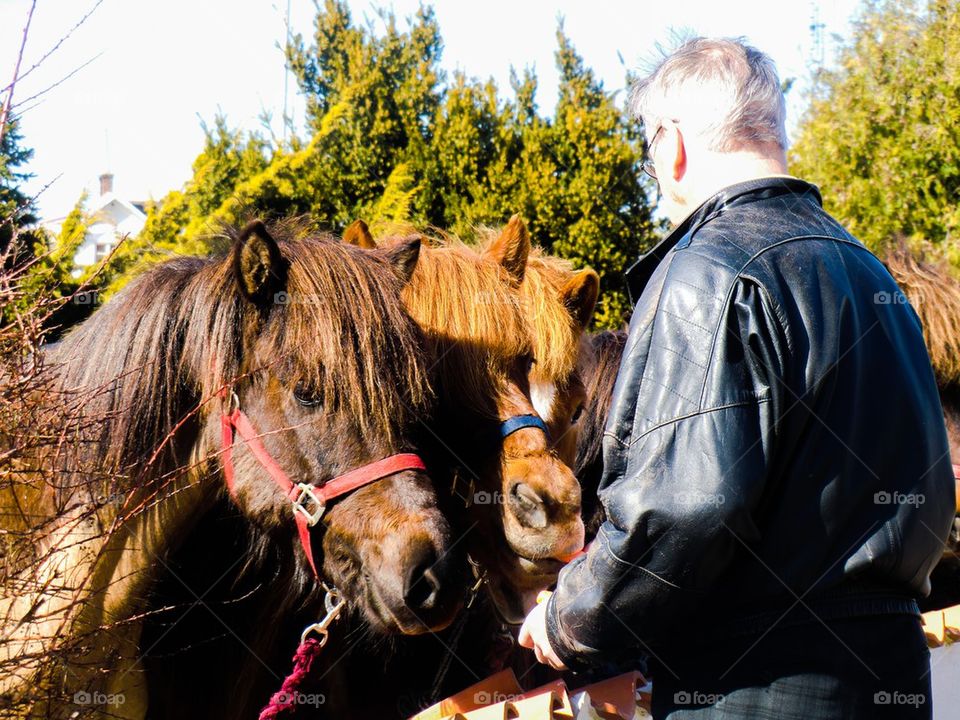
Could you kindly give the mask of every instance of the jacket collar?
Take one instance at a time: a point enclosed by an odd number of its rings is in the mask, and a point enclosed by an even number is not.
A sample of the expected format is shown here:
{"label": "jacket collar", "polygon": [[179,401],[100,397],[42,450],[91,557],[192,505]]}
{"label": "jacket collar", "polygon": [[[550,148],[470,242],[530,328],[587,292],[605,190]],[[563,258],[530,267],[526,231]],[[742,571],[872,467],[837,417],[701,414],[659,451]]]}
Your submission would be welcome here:
{"label": "jacket collar", "polygon": [[626,280],[631,302],[635,304],[656,268],[668,253],[676,247],[684,247],[700,227],[728,207],[784,194],[812,194],[818,204],[823,204],[818,187],[799,179],[789,176],[771,176],[751,180],[728,186],[709,198],[689,215],[652,249],[638,258],[625,272]]}

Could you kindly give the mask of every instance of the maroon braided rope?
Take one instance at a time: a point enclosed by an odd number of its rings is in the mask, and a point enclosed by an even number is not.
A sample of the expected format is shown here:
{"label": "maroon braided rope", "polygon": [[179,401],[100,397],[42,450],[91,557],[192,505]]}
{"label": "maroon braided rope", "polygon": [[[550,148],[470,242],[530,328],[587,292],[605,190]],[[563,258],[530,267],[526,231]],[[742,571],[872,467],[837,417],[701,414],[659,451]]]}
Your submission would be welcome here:
{"label": "maroon braided rope", "polygon": [[271,720],[278,717],[283,711],[294,709],[297,703],[297,689],[308,675],[314,660],[318,657],[323,646],[319,639],[311,637],[306,639],[301,643],[293,657],[293,669],[284,680],[280,690],[271,697],[269,702],[259,715],[259,720]]}

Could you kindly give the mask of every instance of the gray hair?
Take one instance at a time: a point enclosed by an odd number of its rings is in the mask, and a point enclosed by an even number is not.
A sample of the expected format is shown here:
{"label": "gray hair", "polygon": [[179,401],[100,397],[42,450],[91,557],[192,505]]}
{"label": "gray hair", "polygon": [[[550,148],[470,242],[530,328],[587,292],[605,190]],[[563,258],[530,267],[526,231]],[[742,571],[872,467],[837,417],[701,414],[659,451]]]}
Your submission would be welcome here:
{"label": "gray hair", "polygon": [[717,39],[698,37],[683,42],[676,50],[662,58],[650,73],[636,82],[631,90],[630,111],[650,129],[658,119],[674,119],[694,127],[707,142],[709,148],[721,152],[774,143],[785,150],[787,145],[785,100],[775,65],[769,56],[746,44],[743,38]]}

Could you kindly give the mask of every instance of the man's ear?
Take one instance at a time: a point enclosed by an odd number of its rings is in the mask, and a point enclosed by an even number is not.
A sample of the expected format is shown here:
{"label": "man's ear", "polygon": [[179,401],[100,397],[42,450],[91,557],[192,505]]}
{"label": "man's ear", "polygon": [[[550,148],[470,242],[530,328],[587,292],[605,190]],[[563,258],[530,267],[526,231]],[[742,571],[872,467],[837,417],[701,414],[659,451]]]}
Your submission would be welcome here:
{"label": "man's ear", "polygon": [[384,254],[395,274],[404,284],[408,283],[416,267],[419,257],[421,245],[421,239],[415,236],[410,239],[400,242],[385,250]]}
{"label": "man's ear", "polygon": [[682,179],[686,171],[687,157],[685,144],[682,132],[676,123],[672,123],[671,128],[674,134],[675,152],[670,166],[672,179],[677,182]]}
{"label": "man's ear", "polygon": [[587,328],[593,315],[599,292],[599,278],[596,272],[588,267],[574,274],[565,284],[561,292],[562,300],[581,329]]}
{"label": "man's ear", "polygon": [[263,307],[273,300],[275,294],[284,290],[286,283],[286,263],[275,240],[271,237],[262,221],[256,220],[248,224],[240,233],[233,250],[233,262],[235,275],[241,294],[249,301]]}
{"label": "man's ear", "polygon": [[504,267],[519,283],[523,279],[531,247],[531,243],[527,229],[519,215],[514,215],[510,219],[497,238],[486,250],[485,255]]}
{"label": "man's ear", "polygon": [[343,239],[346,243],[367,249],[372,249],[378,247],[372,236],[366,223],[361,219],[357,219],[344,230]]}

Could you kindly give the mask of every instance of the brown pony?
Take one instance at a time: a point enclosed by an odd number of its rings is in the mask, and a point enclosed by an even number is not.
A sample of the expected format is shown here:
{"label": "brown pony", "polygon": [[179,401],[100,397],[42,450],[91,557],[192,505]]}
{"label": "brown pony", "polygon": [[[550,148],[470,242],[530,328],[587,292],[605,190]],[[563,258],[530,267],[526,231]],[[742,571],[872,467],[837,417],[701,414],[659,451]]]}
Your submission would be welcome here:
{"label": "brown pony", "polygon": [[[11,671],[0,679],[3,704],[16,717],[85,714],[143,718],[148,708],[139,641],[144,612],[150,610],[150,589],[167,570],[166,558],[223,494],[223,415],[242,407],[273,462],[291,478],[317,486],[341,474],[411,448],[412,426],[428,413],[432,397],[421,333],[402,306],[399,295],[417,263],[419,244],[415,240],[369,254],[324,237],[276,241],[259,221],[235,236],[234,248],[226,257],[172,259],[138,278],[47,354],[55,378],[52,405],[81,397],[86,429],[50,457],[39,458],[34,474],[53,479],[51,488],[4,498],[3,522],[38,528],[38,562],[7,582],[0,603],[0,658]],[[332,502],[319,523],[311,547],[323,580],[340,588],[351,609],[382,633],[419,633],[445,627],[458,609],[462,582],[447,521],[439,511],[431,482],[421,470],[409,469],[383,477]],[[261,540],[286,547],[288,594],[317,599],[319,585],[307,562],[307,546],[297,547],[293,507],[245,438],[232,444],[233,501]],[[241,552],[229,564],[232,569],[246,558]]]}
{"label": "brown pony", "polygon": [[[470,545],[471,556],[487,571],[486,583],[503,618],[511,622],[521,621],[538,591],[551,585],[562,562],[556,559],[580,547],[583,538],[579,512],[579,486],[557,451],[554,438],[565,438],[577,405],[575,370],[577,343],[596,301],[596,275],[591,271],[574,272],[562,261],[553,261],[537,253],[532,259],[530,237],[518,216],[498,233],[489,233],[479,248],[473,249],[450,235],[431,239],[422,251],[421,261],[403,295],[409,310],[424,330],[438,360],[438,421],[431,427],[456,478],[467,474],[467,499],[480,499],[467,510],[466,525],[478,525]],[[537,415],[530,391],[531,377],[558,383],[565,395],[547,419],[547,433],[531,427],[498,439],[495,424],[515,415]],[[368,249],[377,246],[365,224],[359,220],[346,230],[344,240]],[[402,240],[403,236],[381,240],[385,247]],[[558,409],[562,401],[572,408]]]}
{"label": "brown pony", "polygon": [[[577,365],[580,354],[580,338],[590,323],[599,293],[599,277],[591,268],[575,270],[571,261],[546,254],[538,247],[531,248],[521,287],[521,299],[529,327],[534,361],[529,376],[531,399],[538,413],[549,426],[552,447],[567,465],[572,466],[575,460],[577,440],[576,424],[583,409],[585,396]],[[512,234],[528,234],[521,217],[514,215],[502,231],[487,231],[481,242],[482,253],[496,254],[499,239]]]}
{"label": "brown pony", "polygon": [[[485,570],[492,593],[474,597],[473,607],[446,630],[437,634],[379,640],[357,626],[338,624],[302,691],[309,697],[326,696],[318,714],[327,717],[392,717],[409,715],[445,690],[476,681],[485,669],[489,635],[467,645],[461,641],[468,615],[474,628],[489,620],[499,628],[500,621],[489,599],[492,594],[501,604],[501,612],[523,614],[523,594],[548,586],[561,563],[546,556],[557,542],[562,553],[582,544],[575,481],[538,428],[523,428],[502,438],[500,423],[511,416],[535,414],[527,389],[532,341],[520,285],[530,248],[526,232],[510,232],[491,240],[486,256],[451,238],[423,248],[403,301],[426,331],[439,403],[433,418],[421,424],[417,446],[423,450],[432,474],[454,492],[442,493],[457,536]],[[280,681],[269,672],[284,665],[304,621],[298,608],[286,603],[263,563],[259,575],[248,574],[229,587],[213,589],[217,611],[203,626],[195,612],[169,632],[152,624],[150,638],[156,638],[157,695],[191,699],[188,710],[173,701],[157,717],[247,716],[256,709],[256,703],[238,701],[233,679],[241,689],[255,688],[250,698],[265,697]],[[563,316],[552,325],[565,331],[563,342],[576,342],[575,320],[559,296],[544,307]],[[360,222],[347,230],[346,240],[369,249],[376,245]],[[190,598],[170,582],[162,597],[163,604],[188,603]],[[190,548],[219,546],[225,533],[190,538]],[[178,574],[194,577],[206,570],[179,556]],[[241,633],[247,647],[242,647],[221,632],[222,623]],[[527,526],[538,512],[546,514],[556,527]],[[218,687],[203,677],[203,669],[218,664]],[[507,538],[532,544],[521,559]],[[392,248],[409,243],[410,238],[392,238],[383,244]],[[519,502],[509,501],[509,489],[520,482],[528,486],[516,490]],[[259,623],[251,620],[264,612],[272,620]],[[377,693],[370,693],[371,677],[376,677]],[[264,639],[265,626],[276,630]],[[464,596],[472,583],[463,583]],[[227,654],[229,664],[217,659]]]}

